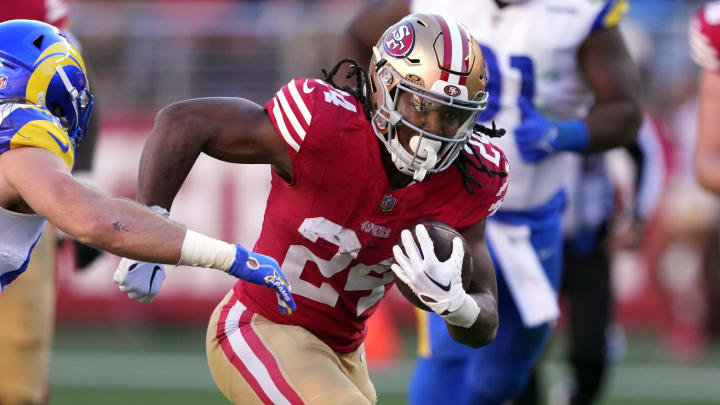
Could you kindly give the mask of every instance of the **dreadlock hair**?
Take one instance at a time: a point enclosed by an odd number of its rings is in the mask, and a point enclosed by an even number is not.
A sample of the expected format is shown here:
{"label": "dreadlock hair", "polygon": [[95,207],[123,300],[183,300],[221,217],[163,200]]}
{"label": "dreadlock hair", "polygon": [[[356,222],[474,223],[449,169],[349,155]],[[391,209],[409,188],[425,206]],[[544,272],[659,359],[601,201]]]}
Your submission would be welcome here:
{"label": "dreadlock hair", "polygon": [[[465,188],[470,194],[474,194],[474,190],[470,187],[470,182],[480,188],[484,187],[469,171],[467,164],[479,171],[486,173],[489,178],[495,175],[502,177],[507,177],[507,172],[494,170],[490,169],[485,163],[475,148],[470,147],[474,160],[465,154],[459,153],[456,159],[453,163],[460,171],[463,177],[463,181]],[[493,138],[498,138],[503,136],[507,132],[502,128],[497,128],[493,120],[490,128],[476,122],[473,128],[473,133],[487,136]]]}
{"label": "dreadlock hair", "polygon": [[[360,101],[363,106],[365,115],[368,120],[372,119],[372,113],[373,105],[370,95],[371,93],[370,82],[367,71],[362,67],[354,59],[346,58],[338,62],[329,72],[322,68],[323,80],[335,88],[342,90],[352,95]],[[480,188],[484,187],[471,173],[467,166],[469,165],[476,170],[486,173],[488,177],[492,177],[496,175],[503,177],[507,177],[507,172],[494,170],[490,169],[485,163],[475,148],[470,148],[474,159],[463,153],[459,153],[453,164],[458,168],[462,176],[465,188],[469,194],[474,194],[471,183]],[[487,127],[477,122],[473,128],[473,133],[484,135],[493,138],[497,138],[503,136],[506,131],[502,128],[497,128],[494,121],[492,121],[492,127]],[[356,75],[356,87],[352,87],[348,85],[341,87],[336,84],[333,79],[343,64],[349,64],[349,70],[344,79],[350,79]],[[383,64],[387,62],[383,59],[377,64]]]}
{"label": "dreadlock hair", "polygon": [[[344,91],[352,95],[360,101],[362,105],[367,119],[371,121],[371,114],[373,106],[372,101],[369,96],[371,92],[368,75],[367,71],[362,67],[354,59],[346,58],[338,62],[329,72],[324,69],[321,70],[325,81],[334,87]],[[356,75],[356,87],[354,88],[346,84],[342,87],[337,86],[333,79],[342,65],[349,64],[349,70],[344,79],[349,79]]]}

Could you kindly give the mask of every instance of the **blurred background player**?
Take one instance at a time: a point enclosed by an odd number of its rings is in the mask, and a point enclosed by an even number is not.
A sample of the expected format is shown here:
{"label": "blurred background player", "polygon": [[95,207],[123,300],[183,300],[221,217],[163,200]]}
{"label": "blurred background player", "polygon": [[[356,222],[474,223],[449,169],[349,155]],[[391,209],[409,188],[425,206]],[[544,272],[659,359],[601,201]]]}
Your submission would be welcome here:
{"label": "blurred background player", "polygon": [[702,68],[699,91],[699,111],[697,137],[694,158],[694,164],[698,180],[705,187],[716,194],[720,194],[720,119],[718,115],[720,109],[720,2],[712,1],[703,7],[692,20],[690,24],[690,45],[691,55],[695,62]]}
{"label": "blurred background player", "polygon": [[[63,33],[49,24],[32,20],[13,20],[0,24],[0,182],[0,213],[3,259],[0,263],[0,290],[12,289],[11,284],[26,271],[30,257],[48,221],[82,242],[132,257],[169,263],[186,262],[190,264],[222,269],[238,277],[254,278],[268,272],[264,270],[249,274],[246,262],[248,258],[264,262],[263,256],[249,253],[239,245],[233,246],[190,231],[129,201],[106,197],[74,179],[69,173],[74,165],[75,151],[83,140],[92,114],[93,98],[90,92],[84,63],[80,54]],[[152,289],[164,276],[159,267],[148,279],[142,279],[129,271],[115,278],[122,288],[132,293],[138,289]],[[9,401],[24,403],[43,400],[45,385],[41,374],[30,389],[9,388]],[[284,293],[290,305],[292,300],[280,279],[282,274],[276,264],[270,267],[269,280],[253,279]],[[52,274],[42,274],[38,277],[52,278]]]}
{"label": "blurred background player", "polygon": [[[553,340],[562,342],[563,332],[566,339],[567,360],[570,371],[569,377],[547,386],[548,375],[543,373],[542,361],[537,362],[527,388],[512,401],[513,405],[532,405],[546,402],[552,404],[589,404],[598,402],[612,374],[612,368],[626,353],[624,328],[618,322],[615,304],[611,261],[614,255],[640,250],[646,223],[659,201],[658,189],[663,176],[661,169],[665,159],[659,148],[662,136],[658,123],[648,113],[643,121],[635,143],[600,154],[583,156],[579,172],[568,174],[567,192],[568,198],[563,218],[563,271],[560,291],[564,320],[553,336]],[[631,25],[623,24],[621,30],[631,56],[638,68],[647,63],[647,44],[642,33]]]}
{"label": "blurred background player", "polygon": [[411,383],[410,402],[428,404],[441,402],[499,404],[515,396],[525,385],[530,370],[549,335],[551,323],[559,314],[556,298],[560,280],[562,247],[561,216],[565,204],[567,175],[579,171],[580,159],[567,152],[584,153],[598,152],[632,142],[637,133],[641,117],[637,93],[638,76],[616,26],[627,10],[627,1],[578,2],[514,1],[485,0],[469,2],[410,2],[394,1],[371,5],[356,16],[347,31],[348,42],[344,49],[367,49],[371,39],[384,23],[408,11],[430,10],[451,16],[467,26],[480,43],[488,65],[490,102],[480,121],[496,120],[501,126],[512,128],[508,137],[496,141],[508,154],[514,180],[504,206],[488,222],[488,241],[497,270],[501,323],[496,341],[481,349],[472,351],[452,343],[431,313],[428,330],[420,330],[420,358]]}
{"label": "blurred background player", "polygon": [[[616,208],[617,202],[629,203],[617,191],[607,167],[609,162],[607,154],[593,154],[582,158],[580,170],[575,173],[568,173],[567,192],[567,204],[563,217],[563,266],[562,279],[559,293],[566,299],[566,327],[568,346],[568,361],[571,371],[569,380],[552,387],[548,401],[553,404],[590,404],[597,400],[605,382],[609,364],[616,358],[618,349],[610,346],[623,337],[613,322],[613,302],[610,261],[613,221],[618,217],[626,220],[630,207]],[[545,392],[542,387],[539,361],[535,366],[528,385],[519,396],[512,401],[513,405],[532,405],[542,403]],[[627,229],[623,237],[630,243],[634,229]],[[637,227],[633,223],[627,227]]]}
{"label": "blurred background player", "polygon": [[[699,82],[690,76],[677,78],[669,91],[673,104],[660,111],[667,116],[660,117],[669,135],[665,143],[670,146],[663,151],[667,158],[667,178],[656,214],[648,224],[643,250],[649,268],[654,270],[653,281],[663,296],[657,303],[665,315],[660,329],[664,333],[667,345],[675,359],[685,363],[702,360],[708,344],[708,332],[718,332],[716,303],[718,299],[718,215],[720,206],[716,197],[718,180],[715,170],[718,147],[715,140],[714,115],[717,108],[713,84],[717,77],[714,67],[717,62],[717,2],[710,2],[703,6],[691,19],[689,33],[690,55],[701,68]],[[686,12],[694,12],[694,8],[688,7]],[[679,266],[683,268],[683,272],[676,272]]]}
{"label": "blurred background player", "polygon": [[[485,218],[499,207],[507,189],[506,162],[501,151],[488,142],[487,136],[501,136],[502,131],[475,124],[486,105],[486,73],[482,53],[470,34],[452,20],[433,14],[413,14],[395,22],[373,47],[368,71],[350,61],[355,85],[336,88],[333,82],[343,59],[322,80],[293,78],[263,107],[239,98],[210,98],[189,100],[167,106],[159,113],[141,156],[138,201],[169,208],[200,153],[233,163],[266,163],[272,166],[272,183],[261,234],[254,250],[279,258],[291,284],[299,308],[290,318],[276,316],[275,297],[247,283],[237,283],[214,310],[207,332],[207,357],[216,384],[227,398],[237,404],[372,404],[377,397],[366,367],[363,341],[367,331],[366,322],[393,283],[390,264],[394,253],[398,265],[391,270],[406,280],[421,301],[440,314],[444,326],[457,344],[479,347],[493,340],[497,329],[496,282],[485,239]],[[422,228],[417,230],[420,248],[405,229],[425,218],[435,218],[459,230],[468,241],[474,264],[473,279],[466,293],[460,282],[462,245],[455,240],[453,258],[441,263],[429,259],[434,253]],[[407,257],[396,247],[401,232]],[[417,260],[421,249],[426,261]]]}

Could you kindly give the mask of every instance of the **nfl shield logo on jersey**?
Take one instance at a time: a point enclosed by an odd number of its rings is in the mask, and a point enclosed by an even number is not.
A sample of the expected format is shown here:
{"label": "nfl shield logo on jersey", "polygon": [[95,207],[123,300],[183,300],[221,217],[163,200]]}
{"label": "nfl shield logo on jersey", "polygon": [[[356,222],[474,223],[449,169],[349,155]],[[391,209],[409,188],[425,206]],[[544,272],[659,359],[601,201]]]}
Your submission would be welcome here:
{"label": "nfl shield logo on jersey", "polygon": [[6,75],[2,74],[0,74],[0,90],[7,88],[8,78]]}
{"label": "nfl shield logo on jersey", "polygon": [[384,196],[379,206],[382,211],[388,212],[392,210],[397,200],[396,198],[389,194]]}

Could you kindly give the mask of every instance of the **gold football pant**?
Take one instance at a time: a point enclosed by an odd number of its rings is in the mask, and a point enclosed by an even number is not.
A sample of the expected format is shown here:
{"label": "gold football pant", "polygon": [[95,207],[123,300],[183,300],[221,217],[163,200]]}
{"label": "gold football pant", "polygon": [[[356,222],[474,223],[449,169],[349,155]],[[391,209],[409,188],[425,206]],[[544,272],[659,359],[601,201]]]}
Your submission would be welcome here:
{"label": "gold football pant", "polygon": [[262,405],[290,404],[333,405],[369,405],[376,403],[376,393],[368,375],[363,346],[349,354],[338,354],[303,327],[278,324],[248,310],[235,296],[231,290],[216,308],[211,317],[207,333],[206,348],[210,369],[216,383],[225,396],[235,404]]}
{"label": "gold football pant", "polygon": [[34,249],[28,268],[0,294],[0,405],[32,405],[47,403],[48,391],[48,373],[55,309],[55,288],[54,284],[55,254],[55,237],[54,228],[48,226]]}

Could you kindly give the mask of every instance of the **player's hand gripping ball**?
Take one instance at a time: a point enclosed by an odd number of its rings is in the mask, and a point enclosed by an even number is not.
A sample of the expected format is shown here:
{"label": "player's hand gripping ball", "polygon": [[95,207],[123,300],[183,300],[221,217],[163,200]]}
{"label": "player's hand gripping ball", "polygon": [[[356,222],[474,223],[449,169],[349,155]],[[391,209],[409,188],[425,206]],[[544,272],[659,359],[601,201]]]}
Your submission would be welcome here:
{"label": "player's hand gripping ball", "polygon": [[[430,306],[438,308],[436,302],[459,293],[458,289],[462,288],[463,292],[468,290],[472,276],[472,259],[469,246],[467,242],[458,231],[440,221],[424,220],[406,230],[412,237],[413,246],[408,246],[411,240],[404,240],[402,235],[394,248],[395,260],[393,264],[393,270],[396,275],[396,285],[404,297],[416,307],[426,311],[435,312]],[[423,242],[423,238],[418,238],[418,225],[423,225],[430,244]],[[460,242],[456,248],[455,257],[451,257],[454,249],[453,238],[460,238]],[[399,266],[398,259],[406,261],[403,266]],[[408,252],[409,247],[415,252]]]}

